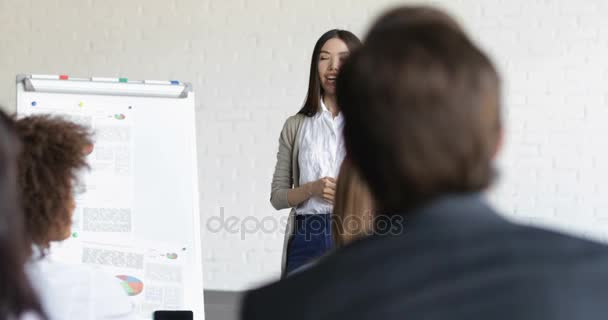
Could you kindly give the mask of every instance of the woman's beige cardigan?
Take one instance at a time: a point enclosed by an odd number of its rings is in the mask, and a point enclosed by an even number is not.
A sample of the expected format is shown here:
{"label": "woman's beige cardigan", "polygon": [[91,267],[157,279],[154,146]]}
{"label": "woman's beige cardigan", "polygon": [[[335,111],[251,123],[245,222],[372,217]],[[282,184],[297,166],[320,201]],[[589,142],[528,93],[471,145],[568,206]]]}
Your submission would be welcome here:
{"label": "woman's beige cardigan", "polygon": [[[277,155],[277,160],[272,180],[270,201],[274,208],[278,210],[289,208],[287,193],[290,189],[299,187],[299,167],[298,163],[299,145],[297,137],[301,126],[307,116],[301,114],[297,114],[288,118],[285,123],[281,132],[279,140],[279,149]],[[283,276],[285,271],[286,261],[286,254],[289,241],[293,233],[295,213],[295,208],[292,208],[287,222],[287,226],[284,238],[282,260],[281,268]]]}

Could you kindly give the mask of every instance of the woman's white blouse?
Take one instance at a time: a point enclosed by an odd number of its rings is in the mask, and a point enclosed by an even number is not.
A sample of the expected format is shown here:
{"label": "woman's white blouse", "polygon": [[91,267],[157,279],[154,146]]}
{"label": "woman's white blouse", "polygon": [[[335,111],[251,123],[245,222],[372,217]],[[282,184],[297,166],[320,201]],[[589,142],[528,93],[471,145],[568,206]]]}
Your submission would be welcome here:
{"label": "woman's white blouse", "polygon": [[[346,153],[344,143],[343,134],[344,120],[341,112],[334,118],[321,99],[321,110],[312,117],[307,117],[304,121],[300,129],[298,136],[300,149],[298,159],[300,174],[299,180],[300,185],[317,180],[324,177],[330,177],[337,178],[341,165]],[[296,214],[308,214],[331,213],[333,206],[321,198],[317,197],[311,197],[310,199],[300,204],[296,209]]]}

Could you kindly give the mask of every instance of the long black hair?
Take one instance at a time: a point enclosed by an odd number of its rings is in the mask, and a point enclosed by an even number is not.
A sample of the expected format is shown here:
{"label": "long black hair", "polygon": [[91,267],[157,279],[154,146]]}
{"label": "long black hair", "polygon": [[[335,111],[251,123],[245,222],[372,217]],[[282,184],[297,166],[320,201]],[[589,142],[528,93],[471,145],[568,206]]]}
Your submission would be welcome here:
{"label": "long black hair", "polygon": [[345,30],[333,29],[325,33],[319,38],[314,47],[311,61],[309,82],[307,94],[304,104],[299,113],[310,117],[317,113],[320,108],[320,100],[323,93],[319,77],[318,67],[320,52],[324,44],[330,39],[337,38],[343,41],[346,45],[350,52],[352,52],[361,45],[361,42],[357,36],[350,32]]}
{"label": "long black hair", "polygon": [[45,319],[40,303],[25,272],[25,266],[30,250],[27,239],[24,233],[23,216],[19,207],[17,187],[17,157],[20,149],[18,139],[15,132],[13,120],[0,110],[0,319],[19,319],[24,312],[35,312],[40,318]]}

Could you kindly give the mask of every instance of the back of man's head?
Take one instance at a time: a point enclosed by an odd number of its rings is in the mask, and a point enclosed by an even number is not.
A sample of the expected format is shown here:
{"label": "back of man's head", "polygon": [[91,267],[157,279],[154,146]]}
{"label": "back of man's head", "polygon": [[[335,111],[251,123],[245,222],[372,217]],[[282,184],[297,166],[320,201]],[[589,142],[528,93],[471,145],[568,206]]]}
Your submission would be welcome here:
{"label": "back of man's head", "polygon": [[345,118],[344,134],[347,152],[369,185],[379,207],[387,213],[408,209],[440,195],[450,193],[477,192],[490,185],[493,175],[492,159],[497,150],[501,134],[499,84],[499,78],[491,61],[467,36],[455,21],[443,12],[427,7],[404,7],[390,11],[376,21],[364,42],[364,46],[352,54],[343,67],[338,80],[337,97]]}

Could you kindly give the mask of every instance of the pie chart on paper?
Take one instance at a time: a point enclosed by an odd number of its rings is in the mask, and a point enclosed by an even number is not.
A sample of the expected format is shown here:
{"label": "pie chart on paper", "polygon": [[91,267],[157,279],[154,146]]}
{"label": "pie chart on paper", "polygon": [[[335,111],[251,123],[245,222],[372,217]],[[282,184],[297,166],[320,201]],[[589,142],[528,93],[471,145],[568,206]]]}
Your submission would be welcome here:
{"label": "pie chart on paper", "polygon": [[142,281],[134,277],[126,275],[117,275],[116,277],[121,280],[121,285],[125,291],[129,296],[135,296],[139,294],[143,291],[144,286]]}

